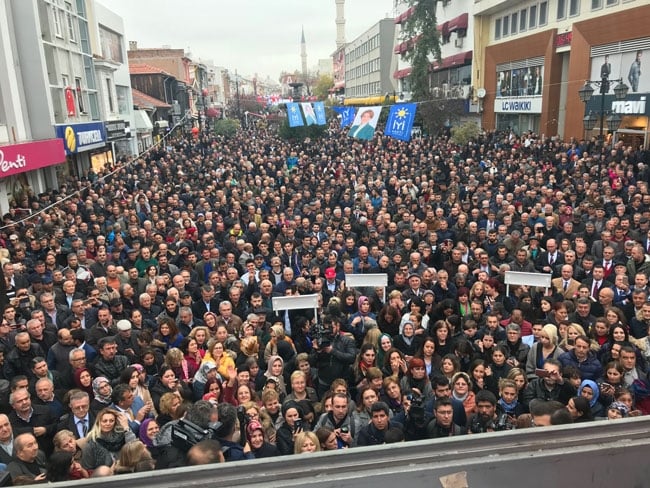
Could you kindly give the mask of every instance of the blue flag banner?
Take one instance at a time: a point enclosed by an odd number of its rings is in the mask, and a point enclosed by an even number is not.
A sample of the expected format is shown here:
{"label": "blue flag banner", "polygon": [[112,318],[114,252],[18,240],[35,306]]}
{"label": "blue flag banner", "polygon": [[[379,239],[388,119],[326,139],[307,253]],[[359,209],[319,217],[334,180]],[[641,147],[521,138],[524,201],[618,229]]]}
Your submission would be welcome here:
{"label": "blue flag banner", "polygon": [[313,108],[311,103],[307,102],[301,104],[304,116],[307,126],[316,125],[317,123],[316,115]]}
{"label": "blue flag banner", "polygon": [[316,102],[313,104],[313,108],[316,116],[317,124],[320,125],[326,125],[326,118],[325,111],[324,102],[320,101],[322,102]]}
{"label": "blue flag banner", "polygon": [[351,125],[355,118],[355,111],[354,107],[348,106],[333,106],[332,109],[337,113],[341,115],[341,127],[345,127]]}
{"label": "blue flag banner", "polygon": [[293,128],[293,127],[304,126],[304,124],[301,113],[300,108],[298,103],[291,102],[293,103],[287,103],[287,109],[289,126]]}
{"label": "blue flag banner", "polygon": [[400,104],[392,105],[390,111],[386,124],[384,134],[391,137],[404,141],[409,141],[411,137],[411,133],[414,122],[414,119],[416,111],[416,104],[412,103],[407,104]]}

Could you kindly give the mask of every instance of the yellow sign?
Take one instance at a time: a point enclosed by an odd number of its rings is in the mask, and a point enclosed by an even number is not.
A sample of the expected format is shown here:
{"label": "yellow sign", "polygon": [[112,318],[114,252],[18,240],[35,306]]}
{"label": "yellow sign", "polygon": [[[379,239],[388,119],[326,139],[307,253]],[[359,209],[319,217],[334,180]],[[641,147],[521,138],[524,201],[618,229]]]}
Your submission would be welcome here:
{"label": "yellow sign", "polygon": [[68,126],[65,130],[65,136],[64,140],[66,145],[67,150],[71,153],[74,153],[76,149],[76,135],[72,127]]}

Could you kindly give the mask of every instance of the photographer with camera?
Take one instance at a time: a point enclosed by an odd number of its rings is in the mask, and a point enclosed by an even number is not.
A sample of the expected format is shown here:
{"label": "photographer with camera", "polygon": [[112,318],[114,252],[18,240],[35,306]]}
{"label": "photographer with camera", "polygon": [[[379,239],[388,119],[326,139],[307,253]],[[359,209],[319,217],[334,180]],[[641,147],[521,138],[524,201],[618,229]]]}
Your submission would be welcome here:
{"label": "photographer with camera", "polygon": [[469,429],[469,433],[474,434],[488,432],[493,432],[497,431],[497,422],[498,418],[497,413],[497,400],[495,395],[491,392],[487,390],[481,390],[476,395],[476,413],[468,420]]}
{"label": "photographer with camera", "polygon": [[156,469],[178,467],[187,465],[186,456],[192,447],[203,440],[215,438],[216,431],[220,426],[216,407],[208,401],[200,400],[190,406],[182,419],[170,421],[160,431],[156,436],[153,441],[158,453],[156,457]]}
{"label": "photographer with camera", "polygon": [[329,389],[333,381],[338,378],[342,378],[346,380],[350,379],[350,369],[355,360],[357,352],[354,340],[342,334],[340,320],[337,316],[325,315],[322,325],[317,325],[317,334],[314,335],[313,350],[310,354],[310,363],[319,370],[318,385],[318,395],[320,399]]}
{"label": "photographer with camera", "polygon": [[322,414],[320,418],[314,427],[314,431],[322,427],[332,430],[336,435],[339,448],[348,447],[352,447],[356,445],[356,434],[354,422],[351,414],[349,410],[349,403],[348,396],[343,393],[336,393],[332,399],[332,407],[331,411]]}
{"label": "photographer with camera", "polygon": [[219,425],[215,430],[215,437],[221,443],[224,456],[226,462],[248,459],[256,459],[252,453],[250,445],[246,442],[243,447],[239,442],[239,430],[237,409],[233,405],[226,403],[220,403],[217,408]]}

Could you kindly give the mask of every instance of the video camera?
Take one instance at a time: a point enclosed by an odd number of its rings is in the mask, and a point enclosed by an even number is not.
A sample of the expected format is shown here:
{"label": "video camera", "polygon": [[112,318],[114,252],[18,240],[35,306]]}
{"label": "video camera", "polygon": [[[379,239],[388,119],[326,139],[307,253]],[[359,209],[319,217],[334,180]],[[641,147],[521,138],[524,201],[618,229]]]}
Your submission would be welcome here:
{"label": "video camera", "polygon": [[325,348],[331,345],[334,339],[334,335],[332,332],[331,324],[326,325],[320,323],[316,323],[310,327],[310,334],[313,340],[317,342],[319,349]]}
{"label": "video camera", "polygon": [[408,414],[409,418],[417,425],[423,424],[425,417],[424,400],[422,396],[412,392],[409,396],[410,403],[411,402]]}
{"label": "video camera", "polygon": [[512,430],[516,427],[510,422],[510,418],[507,413],[500,413],[495,420],[491,418],[486,422],[483,421],[479,415],[475,416],[470,426],[470,431],[473,433],[482,433],[492,431],[498,432],[503,431]]}
{"label": "video camera", "polygon": [[215,434],[221,426],[221,422],[216,422],[209,425],[209,427],[205,429],[194,423],[184,419],[180,419],[172,428],[172,445],[183,452],[188,452],[190,448],[200,441],[207,439],[212,439],[217,438]]}

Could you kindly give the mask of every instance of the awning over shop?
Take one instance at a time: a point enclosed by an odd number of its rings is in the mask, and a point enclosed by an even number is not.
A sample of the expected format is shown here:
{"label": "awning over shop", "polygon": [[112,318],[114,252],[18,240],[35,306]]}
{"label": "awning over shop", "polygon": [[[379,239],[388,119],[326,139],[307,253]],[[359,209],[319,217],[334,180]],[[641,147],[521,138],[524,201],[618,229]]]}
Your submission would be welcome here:
{"label": "awning over shop", "polygon": [[452,19],[448,23],[448,32],[453,32],[459,30],[467,30],[468,22],[468,13],[464,13]]}
{"label": "awning over shop", "polygon": [[397,70],[394,72],[393,77],[396,79],[401,79],[406,77],[410,75],[412,71],[412,67],[408,67],[408,68]]}
{"label": "awning over shop", "polygon": [[151,132],[153,129],[153,125],[148,115],[145,110],[134,110],[135,127],[137,132]]}
{"label": "awning over shop", "polygon": [[457,66],[461,66],[466,64],[472,60],[473,51],[468,51],[466,52],[460,53],[450,56],[443,58],[441,63],[435,62],[433,64],[433,69],[435,70],[446,69]]}
{"label": "awning over shop", "polygon": [[413,13],[415,9],[415,7],[411,7],[401,14],[394,20],[395,24],[400,24],[410,17]]}

